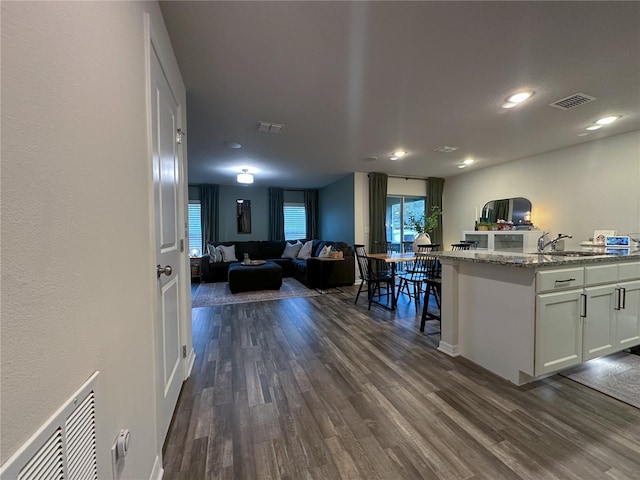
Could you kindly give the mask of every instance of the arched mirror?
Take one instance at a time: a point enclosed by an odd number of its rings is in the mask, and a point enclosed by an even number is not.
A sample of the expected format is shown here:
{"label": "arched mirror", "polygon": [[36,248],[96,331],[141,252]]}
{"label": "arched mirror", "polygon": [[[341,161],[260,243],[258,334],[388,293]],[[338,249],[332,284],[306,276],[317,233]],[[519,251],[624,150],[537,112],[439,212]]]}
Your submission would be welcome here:
{"label": "arched mirror", "polygon": [[251,233],[251,201],[244,199],[237,199],[237,233],[242,234],[247,234]]}
{"label": "arched mirror", "polygon": [[483,208],[481,214],[481,221],[496,223],[499,218],[506,221],[511,221],[516,225],[531,225],[531,211],[532,207],[531,203],[528,199],[521,197],[493,200],[486,203]]}

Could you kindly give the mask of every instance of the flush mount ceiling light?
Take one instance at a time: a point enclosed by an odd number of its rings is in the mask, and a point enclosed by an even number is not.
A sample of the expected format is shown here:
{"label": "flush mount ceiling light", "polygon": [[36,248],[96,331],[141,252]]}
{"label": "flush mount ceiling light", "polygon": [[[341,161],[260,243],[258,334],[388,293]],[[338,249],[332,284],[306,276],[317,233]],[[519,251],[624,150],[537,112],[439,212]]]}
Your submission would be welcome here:
{"label": "flush mount ceiling light", "polygon": [[232,149],[240,149],[242,145],[239,143],[231,141],[226,141],[222,144],[226,147]]}
{"label": "flush mount ceiling light", "polygon": [[603,127],[601,126],[603,125],[591,125],[585,128],[588,130],[597,130]]}
{"label": "flush mount ceiling light", "polygon": [[254,180],[253,174],[249,173],[248,174],[248,169],[243,169],[242,172],[237,174],[237,182],[241,184],[251,184],[255,181]]}
{"label": "flush mount ceiling light", "polygon": [[397,158],[401,158],[408,154],[406,153],[408,152],[404,151],[398,150],[400,151],[394,151],[391,155]]}
{"label": "flush mount ceiling light", "polygon": [[461,169],[466,168],[467,165],[463,164],[461,164],[457,166],[459,167],[457,168]]}
{"label": "flush mount ceiling light", "polygon": [[598,119],[594,122],[598,125],[606,125],[610,124],[614,122],[620,118],[620,116],[609,116]]}
{"label": "flush mount ceiling light", "polygon": [[534,95],[535,91],[523,91],[512,95],[506,98],[505,102],[502,107],[507,109],[512,108],[528,99]]}
{"label": "flush mount ceiling light", "polygon": [[476,160],[472,158],[468,158],[463,161],[464,166],[465,165],[470,165],[474,163],[475,161]]}
{"label": "flush mount ceiling light", "polygon": [[390,159],[391,161],[395,161],[399,159],[398,158],[397,156],[391,156]]}

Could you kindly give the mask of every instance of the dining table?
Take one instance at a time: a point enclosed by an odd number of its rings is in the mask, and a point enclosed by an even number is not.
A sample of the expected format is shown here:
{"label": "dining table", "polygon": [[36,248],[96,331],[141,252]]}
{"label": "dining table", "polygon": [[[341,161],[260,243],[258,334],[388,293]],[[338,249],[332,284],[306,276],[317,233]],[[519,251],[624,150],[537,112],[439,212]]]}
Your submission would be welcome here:
{"label": "dining table", "polygon": [[399,263],[412,262],[416,259],[413,252],[406,252],[404,253],[371,253],[367,254],[367,258],[383,262],[390,265],[390,270],[393,284],[391,307],[380,302],[375,302],[380,305],[391,310],[395,310],[397,306],[397,296],[395,287],[396,283],[396,276],[397,266]]}

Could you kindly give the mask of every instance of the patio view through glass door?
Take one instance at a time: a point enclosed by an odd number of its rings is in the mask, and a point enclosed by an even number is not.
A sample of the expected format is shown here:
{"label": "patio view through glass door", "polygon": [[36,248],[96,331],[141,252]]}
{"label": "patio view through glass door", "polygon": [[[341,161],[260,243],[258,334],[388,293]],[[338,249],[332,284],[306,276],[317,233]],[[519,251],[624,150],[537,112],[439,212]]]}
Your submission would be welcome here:
{"label": "patio view through glass door", "polygon": [[417,218],[423,218],[425,211],[426,197],[392,196],[388,196],[386,208],[386,222],[385,220],[387,242],[391,242],[391,247],[394,252],[404,252],[412,247],[405,242],[413,242],[415,236],[417,232],[413,229],[405,226],[411,214]]}

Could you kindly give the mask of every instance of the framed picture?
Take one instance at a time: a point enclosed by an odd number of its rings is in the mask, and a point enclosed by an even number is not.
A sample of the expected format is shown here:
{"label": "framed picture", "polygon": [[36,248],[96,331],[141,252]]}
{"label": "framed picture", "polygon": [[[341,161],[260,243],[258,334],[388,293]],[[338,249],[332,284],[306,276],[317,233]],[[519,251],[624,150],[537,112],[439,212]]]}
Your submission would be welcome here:
{"label": "framed picture", "polygon": [[605,245],[605,240],[607,236],[615,236],[616,234],[616,230],[595,230],[594,232],[593,239],[593,243],[596,245]]}

